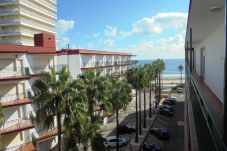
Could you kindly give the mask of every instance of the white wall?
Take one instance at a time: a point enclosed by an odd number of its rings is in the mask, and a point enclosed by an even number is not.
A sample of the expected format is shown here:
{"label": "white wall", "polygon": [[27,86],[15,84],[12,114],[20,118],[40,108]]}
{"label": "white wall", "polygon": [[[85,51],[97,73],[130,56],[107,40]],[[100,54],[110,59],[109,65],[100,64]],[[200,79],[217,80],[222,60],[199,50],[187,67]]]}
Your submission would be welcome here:
{"label": "white wall", "polygon": [[194,46],[194,48],[196,52],[196,70],[199,75],[200,75],[200,49],[205,46],[205,82],[216,95],[221,101],[223,101],[223,97],[224,77],[224,59],[225,41],[224,32],[225,34],[224,28],[224,24],[223,24],[217,28],[202,41]]}

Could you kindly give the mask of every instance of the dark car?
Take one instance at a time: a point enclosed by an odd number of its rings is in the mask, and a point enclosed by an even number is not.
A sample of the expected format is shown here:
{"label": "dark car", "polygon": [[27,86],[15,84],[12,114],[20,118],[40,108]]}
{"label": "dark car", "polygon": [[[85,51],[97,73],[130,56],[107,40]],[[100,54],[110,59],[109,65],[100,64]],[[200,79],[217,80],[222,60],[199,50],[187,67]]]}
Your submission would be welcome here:
{"label": "dark car", "polygon": [[123,125],[119,125],[118,130],[119,134],[130,134],[136,131],[135,127],[124,124]]}
{"label": "dark car", "polygon": [[166,105],[162,105],[161,107],[160,105],[158,109],[160,110],[167,109],[172,112],[174,112],[174,108],[172,106]]}
{"label": "dark car", "polygon": [[176,99],[174,98],[166,98],[163,102],[162,104],[165,105],[174,105],[176,103]]}
{"label": "dark car", "polygon": [[161,151],[161,149],[159,145],[157,144],[156,144],[149,142],[145,142],[143,145],[143,151]]}
{"label": "dark car", "polygon": [[173,112],[168,109],[164,108],[160,109],[159,107],[158,114],[165,116],[170,117],[173,115]]}
{"label": "dark car", "polygon": [[159,138],[163,140],[169,139],[169,137],[170,137],[168,132],[167,129],[163,128],[151,128],[150,131],[151,134],[153,134]]}

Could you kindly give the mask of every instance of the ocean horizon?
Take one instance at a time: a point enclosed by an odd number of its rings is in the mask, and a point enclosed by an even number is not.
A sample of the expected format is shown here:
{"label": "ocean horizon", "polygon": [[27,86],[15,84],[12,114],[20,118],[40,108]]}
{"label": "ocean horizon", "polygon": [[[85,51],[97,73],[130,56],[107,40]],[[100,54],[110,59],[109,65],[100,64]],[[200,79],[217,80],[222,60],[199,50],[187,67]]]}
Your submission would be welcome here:
{"label": "ocean horizon", "polygon": [[[180,73],[179,69],[178,71],[178,67],[179,65],[183,65],[184,68],[185,66],[185,59],[163,59],[163,60],[165,63],[165,69],[163,73],[163,77],[175,77],[173,78],[177,77],[176,78],[181,76]],[[147,63],[151,63],[155,60],[138,60],[138,64],[142,66],[143,66]],[[182,76],[186,75],[185,74],[185,68],[182,73],[183,73]]]}

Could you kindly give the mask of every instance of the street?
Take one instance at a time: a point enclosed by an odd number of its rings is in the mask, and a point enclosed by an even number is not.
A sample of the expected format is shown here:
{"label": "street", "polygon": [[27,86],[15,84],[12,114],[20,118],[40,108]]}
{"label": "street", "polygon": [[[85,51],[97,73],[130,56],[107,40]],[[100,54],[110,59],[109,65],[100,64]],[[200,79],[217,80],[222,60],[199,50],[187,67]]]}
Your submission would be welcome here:
{"label": "street", "polygon": [[[171,95],[175,97],[176,97],[177,101],[176,105],[174,105],[175,111],[174,115],[170,118],[161,116],[162,115],[158,115],[153,127],[160,127],[167,128],[168,131],[170,135],[170,139],[166,141],[162,141],[150,134],[147,137],[145,141],[147,141],[158,144],[160,145],[162,150],[165,151],[182,151],[184,150],[183,145],[184,147],[184,95],[182,94],[175,94],[175,93]],[[130,125],[135,127],[136,120],[135,117],[135,100],[133,100],[128,107],[126,111],[120,111],[119,116],[119,123],[121,124],[125,124]],[[105,137],[115,135],[116,120],[115,117],[110,121],[102,128],[101,132],[104,138]],[[130,134],[132,135],[124,134],[126,135],[121,135],[119,136],[124,138],[130,142],[130,140],[135,138],[135,133]],[[146,113],[148,118],[149,104],[149,93],[146,93],[146,106],[147,111]],[[131,151],[129,143],[128,145],[120,148],[121,151]],[[141,93],[141,97],[142,117],[142,124],[143,122],[143,97],[143,93]],[[152,94],[152,98],[153,102],[152,106],[154,107],[154,94]],[[116,150],[115,147],[114,149],[110,149],[112,150]]]}

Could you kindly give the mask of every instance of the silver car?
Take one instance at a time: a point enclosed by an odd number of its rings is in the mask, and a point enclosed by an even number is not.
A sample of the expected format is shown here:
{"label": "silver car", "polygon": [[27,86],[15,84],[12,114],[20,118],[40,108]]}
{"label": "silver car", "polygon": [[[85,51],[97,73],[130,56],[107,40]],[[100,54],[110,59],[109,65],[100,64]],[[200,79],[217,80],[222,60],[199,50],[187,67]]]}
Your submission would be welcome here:
{"label": "silver car", "polygon": [[[108,137],[107,137],[105,142],[104,143],[105,147],[108,148],[112,148],[116,147],[117,143],[117,139],[116,136],[110,136]],[[128,141],[124,138],[120,137],[118,138],[119,140],[119,146],[124,146],[128,144]]]}

